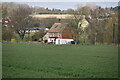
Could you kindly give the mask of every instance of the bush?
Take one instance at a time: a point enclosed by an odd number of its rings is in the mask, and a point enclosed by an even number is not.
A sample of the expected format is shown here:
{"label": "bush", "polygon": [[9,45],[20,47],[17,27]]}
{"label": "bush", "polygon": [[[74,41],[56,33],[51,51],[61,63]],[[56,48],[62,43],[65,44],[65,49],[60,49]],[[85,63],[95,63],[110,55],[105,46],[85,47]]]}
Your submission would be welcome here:
{"label": "bush", "polygon": [[9,27],[3,27],[2,30],[2,40],[7,41],[11,41],[12,38],[14,38],[14,31]]}
{"label": "bush", "polygon": [[16,40],[17,39],[13,38],[12,37],[11,42],[16,42]]}
{"label": "bush", "polygon": [[39,39],[43,37],[45,34],[44,30],[40,30],[40,31],[35,33],[32,37],[32,40],[35,41],[39,41]]}
{"label": "bush", "polygon": [[49,40],[44,40],[44,43],[47,43],[48,41]]}
{"label": "bush", "polygon": [[18,34],[15,34],[15,38],[17,42],[18,42],[22,41]]}

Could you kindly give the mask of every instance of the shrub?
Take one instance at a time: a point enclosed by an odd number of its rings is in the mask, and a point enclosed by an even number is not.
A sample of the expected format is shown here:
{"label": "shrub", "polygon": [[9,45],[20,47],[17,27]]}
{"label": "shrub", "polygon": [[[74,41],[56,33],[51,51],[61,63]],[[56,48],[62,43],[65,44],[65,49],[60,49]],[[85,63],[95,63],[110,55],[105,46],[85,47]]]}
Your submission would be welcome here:
{"label": "shrub", "polygon": [[48,41],[49,40],[44,40],[44,43],[47,43]]}
{"label": "shrub", "polygon": [[35,33],[32,37],[32,40],[35,41],[39,41],[39,39],[43,37],[45,34],[44,30],[40,30],[40,31]]}
{"label": "shrub", "polygon": [[14,31],[9,27],[3,27],[2,30],[2,40],[6,41],[10,41],[13,37],[14,39]]}

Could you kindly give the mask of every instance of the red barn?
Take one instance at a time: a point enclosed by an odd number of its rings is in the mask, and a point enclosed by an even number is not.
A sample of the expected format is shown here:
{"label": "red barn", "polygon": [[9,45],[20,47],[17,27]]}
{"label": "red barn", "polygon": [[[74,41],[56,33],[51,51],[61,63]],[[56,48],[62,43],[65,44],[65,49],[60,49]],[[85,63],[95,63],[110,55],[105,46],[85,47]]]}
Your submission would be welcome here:
{"label": "red barn", "polygon": [[51,43],[58,44],[67,44],[72,42],[70,41],[74,41],[73,38],[73,32],[69,25],[66,23],[55,23],[50,29],[48,32],[48,37],[49,35],[48,42],[48,43],[53,42]]}

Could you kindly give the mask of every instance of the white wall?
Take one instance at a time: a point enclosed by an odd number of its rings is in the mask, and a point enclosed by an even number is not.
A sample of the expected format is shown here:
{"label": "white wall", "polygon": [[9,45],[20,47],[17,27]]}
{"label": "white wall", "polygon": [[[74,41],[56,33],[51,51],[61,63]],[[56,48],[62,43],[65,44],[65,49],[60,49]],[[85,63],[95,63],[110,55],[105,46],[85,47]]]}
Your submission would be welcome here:
{"label": "white wall", "polygon": [[48,38],[48,44],[50,42],[54,42],[54,39],[56,38]]}
{"label": "white wall", "polygon": [[72,39],[56,39],[56,42],[54,40],[54,38],[49,38],[48,40],[48,44],[50,41],[51,43],[53,39],[53,43],[54,41],[56,45],[57,44],[67,44],[71,42],[71,41],[75,41]]}
{"label": "white wall", "polygon": [[72,39],[56,39],[56,44],[67,44],[71,42],[71,41],[75,41]]}

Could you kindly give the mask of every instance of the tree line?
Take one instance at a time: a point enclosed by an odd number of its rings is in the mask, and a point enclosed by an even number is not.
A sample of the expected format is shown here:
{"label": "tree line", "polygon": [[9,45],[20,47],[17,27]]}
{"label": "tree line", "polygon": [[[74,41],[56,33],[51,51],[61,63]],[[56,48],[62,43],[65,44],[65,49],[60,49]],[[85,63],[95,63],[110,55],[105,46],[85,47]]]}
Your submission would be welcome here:
{"label": "tree line", "polygon": [[[88,5],[83,7],[79,6],[78,5],[77,9],[70,9],[66,10],[52,9],[53,10],[46,8],[34,8],[29,6],[25,4],[7,3],[2,3],[2,5],[0,8],[2,11],[2,18],[8,18],[10,19],[13,26],[9,29],[5,27],[3,27],[3,37],[8,36],[5,34],[10,33],[14,33],[18,34],[21,39],[24,39],[27,26],[28,27],[35,27],[37,26],[46,27],[50,28],[54,23],[58,21],[56,18],[42,19],[37,19],[33,18],[30,16],[28,16],[32,14],[43,13],[55,13],[62,14],[64,13],[69,14],[73,14],[74,16],[74,18],[72,18],[62,19],[61,22],[65,22],[69,23],[72,27],[71,27],[74,31],[74,38],[76,41],[82,43],[79,41],[83,39],[84,43],[93,44],[117,44],[119,43],[118,38],[119,33],[118,30],[118,22],[119,6],[114,8],[102,8],[98,6],[96,6],[92,7]],[[78,24],[83,18],[84,17],[80,15],[85,15],[85,18],[89,23],[88,27],[84,30],[86,31],[82,31],[81,28],[78,28]],[[2,39],[6,40],[5,38]],[[2,25],[5,26],[5,24]],[[13,37],[12,34],[11,37]],[[8,31],[9,30],[11,31]]]}

